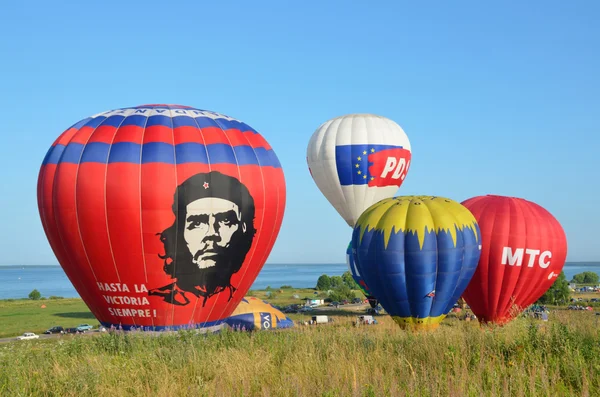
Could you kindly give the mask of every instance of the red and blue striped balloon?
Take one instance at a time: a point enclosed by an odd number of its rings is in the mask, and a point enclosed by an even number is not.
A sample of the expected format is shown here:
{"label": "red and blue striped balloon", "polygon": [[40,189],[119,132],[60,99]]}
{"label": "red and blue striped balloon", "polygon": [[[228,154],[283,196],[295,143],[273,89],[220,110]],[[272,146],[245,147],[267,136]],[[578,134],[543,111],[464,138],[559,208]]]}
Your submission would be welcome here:
{"label": "red and blue striped balloon", "polygon": [[221,114],[179,105],[146,105],[104,112],[79,121],[59,136],[46,155],[40,170],[38,184],[38,204],[43,227],[56,257],[79,294],[102,325],[159,330],[216,325],[231,314],[243,298],[263,266],[278,235],[285,209],[286,194],[283,170],[273,149],[259,133],[243,122]]}

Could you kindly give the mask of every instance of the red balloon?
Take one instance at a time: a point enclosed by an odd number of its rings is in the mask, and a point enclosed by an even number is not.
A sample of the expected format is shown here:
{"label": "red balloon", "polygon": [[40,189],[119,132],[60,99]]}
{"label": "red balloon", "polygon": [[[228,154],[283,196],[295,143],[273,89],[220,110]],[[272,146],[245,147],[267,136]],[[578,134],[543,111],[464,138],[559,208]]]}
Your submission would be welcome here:
{"label": "red balloon", "polygon": [[567,252],[567,243],[565,234],[559,222],[546,210],[537,204],[523,199],[491,195],[470,198],[462,203],[475,217],[480,227],[482,238],[482,251],[476,272],[463,294],[464,299],[481,322],[506,323],[536,301],[549,289],[563,269]]}
{"label": "red balloon", "polygon": [[41,166],[38,182],[38,205],[43,226],[55,255],[79,294],[99,321],[105,326],[131,327],[156,330],[216,325],[229,316],[242,300],[266,261],[278,234],[284,213],[286,198],[284,175],[277,157],[265,139],[248,125],[225,115],[178,105],[146,105],[105,112],[82,120],[68,129],[54,142]]}

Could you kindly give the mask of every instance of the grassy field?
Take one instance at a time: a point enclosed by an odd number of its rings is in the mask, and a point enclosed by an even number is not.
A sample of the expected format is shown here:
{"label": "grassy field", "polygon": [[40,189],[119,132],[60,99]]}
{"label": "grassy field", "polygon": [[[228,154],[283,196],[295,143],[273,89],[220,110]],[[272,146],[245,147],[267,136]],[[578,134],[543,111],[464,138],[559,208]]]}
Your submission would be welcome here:
{"label": "grassy field", "polygon": [[[51,327],[56,325],[60,325],[64,327],[74,327],[82,323],[90,323],[96,327],[98,322],[85,304],[81,299],[53,299],[51,300],[40,300],[36,301],[28,300],[0,300],[0,338],[20,335],[26,332],[30,332],[41,333]],[[45,304],[45,308],[40,307]]]}
{"label": "grassy field", "polygon": [[[0,300],[0,338],[15,336],[28,332],[41,333],[53,326],[74,327],[82,323],[89,323],[97,327],[99,323],[82,300],[78,299],[52,299],[32,301],[27,299],[19,300]],[[275,305],[284,306],[295,303],[303,304],[306,298],[318,298],[313,289],[274,289],[270,291],[263,290],[251,291],[248,295],[266,300]],[[309,319],[309,315],[292,315],[292,319]],[[356,296],[363,297],[361,293],[356,291]],[[300,297],[295,299],[294,295]]]}
{"label": "grassy field", "polygon": [[247,333],[227,331],[212,335],[198,335],[191,331],[150,336],[143,334],[103,334],[96,336],[64,336],[57,340],[40,340],[0,345],[0,375],[0,396],[132,396],[149,395],[172,396],[397,396],[589,396],[600,395],[600,337],[597,316],[592,312],[558,310],[551,313],[548,323],[520,318],[502,328],[480,327],[478,323],[448,319],[435,331],[415,334],[401,330],[388,316],[381,316],[379,325],[352,327],[349,317],[337,317],[334,323],[317,326],[297,326],[288,330]]}
{"label": "grassy field", "polygon": [[[65,328],[74,327],[82,323],[89,323],[98,327],[98,322],[81,299],[51,299],[34,301],[26,299],[20,300],[0,300],[0,338],[17,336],[27,332],[41,333],[51,327],[59,324]],[[250,291],[248,295],[263,299],[275,305],[284,306],[295,303],[303,303],[306,298],[319,298],[318,294],[314,294],[314,289],[284,288],[286,289],[258,290]],[[600,293],[586,293],[582,294],[573,294],[574,297],[583,299],[600,298]],[[311,314],[307,314],[294,314],[288,315],[294,320],[310,320]],[[333,310],[326,314],[344,315],[345,311]],[[359,291],[355,291],[357,297],[365,298]],[[590,304],[599,310],[600,303]],[[584,303],[578,302],[574,304],[584,305]]]}

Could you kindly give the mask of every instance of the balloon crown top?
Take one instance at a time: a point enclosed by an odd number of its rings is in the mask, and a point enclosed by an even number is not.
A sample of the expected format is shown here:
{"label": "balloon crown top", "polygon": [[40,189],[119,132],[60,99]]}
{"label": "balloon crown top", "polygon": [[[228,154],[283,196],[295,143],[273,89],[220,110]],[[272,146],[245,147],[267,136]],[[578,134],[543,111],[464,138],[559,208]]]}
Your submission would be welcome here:
{"label": "balloon crown top", "polygon": [[386,117],[380,115],[369,113],[351,113],[349,114],[341,115],[334,118],[333,119],[333,120],[341,118],[358,117],[372,117],[376,118],[387,119]]}
{"label": "balloon crown top", "polygon": [[525,199],[524,198],[512,196],[503,195],[493,194],[486,194],[485,197],[493,198],[506,199],[514,199],[519,200],[530,201]]}
{"label": "balloon crown top", "polygon": [[139,109],[137,108],[158,108],[179,109],[193,109],[193,107],[175,104],[146,104],[133,107],[133,108]]}

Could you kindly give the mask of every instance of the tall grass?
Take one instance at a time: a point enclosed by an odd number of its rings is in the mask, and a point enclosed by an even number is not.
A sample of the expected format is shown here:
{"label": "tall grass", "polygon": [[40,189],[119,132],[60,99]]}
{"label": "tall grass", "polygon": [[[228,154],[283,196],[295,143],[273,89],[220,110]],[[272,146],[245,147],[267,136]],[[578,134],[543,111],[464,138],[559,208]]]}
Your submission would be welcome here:
{"label": "tall grass", "polygon": [[145,395],[170,396],[507,396],[535,396],[600,395],[600,337],[594,313],[558,311],[545,323],[520,318],[501,328],[481,327],[476,323],[447,320],[435,331],[420,333],[403,332],[389,317],[382,317],[379,325],[354,327],[341,316],[336,323],[317,326],[298,326],[289,330],[256,332],[252,333],[228,331],[212,335],[198,335],[191,331],[154,335],[114,333],[91,337],[63,337],[59,340],[32,341],[1,345],[0,350],[0,396],[141,396]]}

